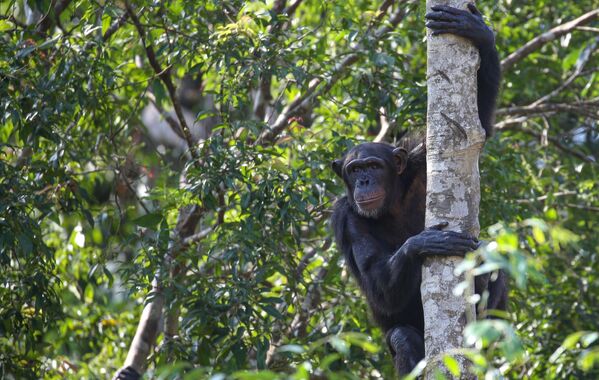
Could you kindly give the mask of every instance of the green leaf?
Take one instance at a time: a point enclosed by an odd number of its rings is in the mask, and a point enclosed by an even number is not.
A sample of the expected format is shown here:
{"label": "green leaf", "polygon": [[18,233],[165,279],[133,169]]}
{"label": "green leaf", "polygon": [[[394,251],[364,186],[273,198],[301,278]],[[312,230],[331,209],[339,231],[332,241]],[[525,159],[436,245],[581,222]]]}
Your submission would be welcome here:
{"label": "green leaf", "polygon": [[163,218],[162,214],[158,213],[149,213],[137,218],[133,221],[134,224],[139,226],[149,228],[155,230],[158,225],[163,219]]}
{"label": "green leaf", "polygon": [[454,377],[459,377],[461,373],[458,361],[456,359],[449,355],[444,355],[443,360],[444,363],[447,368]]}

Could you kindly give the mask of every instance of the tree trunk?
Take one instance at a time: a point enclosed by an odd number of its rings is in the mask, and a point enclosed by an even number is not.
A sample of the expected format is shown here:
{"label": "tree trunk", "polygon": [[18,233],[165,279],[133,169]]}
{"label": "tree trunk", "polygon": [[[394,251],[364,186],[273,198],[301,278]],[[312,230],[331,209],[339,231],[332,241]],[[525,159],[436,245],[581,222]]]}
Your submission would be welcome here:
{"label": "tree trunk", "polygon": [[[158,336],[162,329],[160,323],[163,318],[163,309],[165,302],[164,290],[160,281],[160,273],[157,273],[152,283],[152,290],[144,308],[134,337],[129,349],[124,365],[114,376],[112,380],[129,379],[137,379],[144,374],[147,367],[147,359],[156,342]],[[173,261],[180,249],[187,245],[185,238],[191,237],[197,226],[202,214],[201,207],[197,206],[185,206],[180,209],[177,225],[173,234],[175,240],[170,243],[169,249],[159,272],[171,267]],[[178,325],[179,309],[168,311],[165,326],[167,340],[177,334]],[[182,269],[178,266],[175,271],[170,271],[170,275],[178,275]],[[135,370],[135,376],[127,375],[127,370]],[[204,236],[205,232],[200,232],[200,238]]]}
{"label": "tree trunk", "polygon": [[[479,121],[477,107],[477,72],[480,60],[477,49],[464,39],[451,35],[431,36],[429,30],[427,48],[428,61],[427,72],[428,96],[427,125],[427,177],[426,226],[429,227],[442,222],[449,222],[447,229],[465,232],[477,237],[480,229],[478,219],[480,192],[478,160],[486,136]],[[432,379],[436,369],[442,369],[440,353],[462,347],[462,333],[467,320],[474,317],[474,306],[466,303],[465,297],[453,295],[453,289],[464,279],[454,275],[454,269],[462,259],[458,257],[434,257],[426,260],[423,266],[421,293],[423,302],[425,329],[424,333],[426,357],[428,364],[425,378]],[[466,2],[454,0],[427,0],[427,12],[432,6],[443,4],[465,9]],[[462,377],[466,377],[464,360],[459,358]],[[474,287],[470,284],[470,293]]]}

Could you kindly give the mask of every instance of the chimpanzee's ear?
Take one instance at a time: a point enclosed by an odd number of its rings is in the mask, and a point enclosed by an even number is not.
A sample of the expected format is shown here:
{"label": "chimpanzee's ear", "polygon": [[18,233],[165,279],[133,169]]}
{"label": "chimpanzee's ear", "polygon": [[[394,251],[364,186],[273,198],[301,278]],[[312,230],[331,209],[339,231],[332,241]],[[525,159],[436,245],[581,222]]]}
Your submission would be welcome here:
{"label": "chimpanzee's ear", "polygon": [[407,166],[408,160],[408,154],[407,150],[401,147],[400,147],[393,149],[393,153],[395,158],[396,166],[398,175],[399,174],[403,173]]}
{"label": "chimpanzee's ear", "polygon": [[334,160],[331,164],[331,167],[336,174],[341,178],[343,177],[342,174],[343,160],[341,159],[336,159],[338,160]]}

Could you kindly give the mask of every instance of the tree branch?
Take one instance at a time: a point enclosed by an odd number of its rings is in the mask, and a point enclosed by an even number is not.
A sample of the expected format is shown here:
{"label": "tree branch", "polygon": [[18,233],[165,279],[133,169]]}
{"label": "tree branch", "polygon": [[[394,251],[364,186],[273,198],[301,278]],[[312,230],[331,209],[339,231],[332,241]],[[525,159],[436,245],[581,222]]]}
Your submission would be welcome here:
{"label": "tree branch", "polygon": [[[36,28],[36,32],[42,35],[46,33],[49,28],[54,24],[52,22],[54,18],[54,22],[58,23],[61,13],[68,7],[72,0],[63,0],[57,3],[53,0],[51,3],[51,7],[38,23]],[[49,16],[53,13],[53,19]]]}
{"label": "tree branch", "polygon": [[195,164],[199,164],[199,159],[197,151],[196,151],[190,129],[185,120],[180,102],[177,96],[176,90],[171,78],[170,71],[170,66],[162,70],[162,68],[157,60],[155,53],[151,45],[147,44],[146,39],[145,31],[131,4],[128,2],[124,2],[129,16],[133,22],[137,30],[145,50],[148,60],[156,75],[164,84],[168,92],[183,133],[183,137],[187,144],[191,155],[194,160]]}
{"label": "tree branch", "polygon": [[124,25],[129,17],[129,13],[125,13],[122,15],[114,22],[111,25],[106,31],[101,39],[105,42],[112,37],[113,34],[123,25]]}
{"label": "tree branch", "polygon": [[161,107],[157,103],[151,93],[147,93],[147,97],[152,106],[154,106],[158,112],[165,120],[176,135],[184,139],[185,137],[180,126],[176,120],[167,112]]}
{"label": "tree branch", "polygon": [[561,192],[556,192],[549,195],[545,195],[532,198],[528,199],[517,199],[515,202],[519,204],[529,204],[538,201],[542,201],[546,200],[550,197],[554,198],[555,197],[573,196],[578,195],[578,191],[563,191]]}
{"label": "tree branch", "polygon": [[514,130],[528,134],[539,139],[539,140],[546,139],[550,142],[557,148],[565,153],[572,155],[587,163],[598,164],[593,158],[588,156],[581,152],[573,149],[563,144],[561,139],[551,136],[544,136],[542,133],[523,127],[520,123],[510,124],[509,128],[500,128],[500,130],[505,130],[507,129]]}
{"label": "tree branch", "polygon": [[308,324],[313,311],[317,305],[320,298],[321,284],[327,273],[330,267],[321,267],[317,274],[315,279],[312,282],[306,293],[300,309],[294,318],[289,328],[288,336],[292,335],[293,336],[302,338],[306,336]]}
{"label": "tree branch", "polygon": [[284,109],[271,127],[263,132],[256,141],[256,144],[262,144],[271,142],[287,127],[289,118],[293,116],[300,109],[306,106],[316,98],[325,94],[341,79],[345,77],[349,68],[358,61],[367,45],[371,46],[379,40],[390,31],[402,20],[405,15],[405,9],[399,7],[390,17],[387,24],[379,28],[370,36],[366,36],[359,47],[351,50],[358,52],[347,54],[333,69],[330,77],[327,81],[322,77],[314,79],[310,84],[304,93],[299,95],[289,104]]}
{"label": "tree branch", "polygon": [[596,37],[594,42],[588,45],[580,55],[582,59],[579,58],[579,62],[576,63],[576,67],[573,73],[559,86],[552,91],[537,100],[530,105],[532,106],[537,106],[545,102],[558,94],[566,88],[573,83],[576,78],[583,73],[583,69],[590,59],[599,39],[599,37]]}
{"label": "tree branch", "polygon": [[590,32],[599,33],[599,28],[583,26],[579,26],[581,27],[576,27],[577,30],[586,31]]}
{"label": "tree branch", "polygon": [[376,142],[382,142],[387,136],[387,135],[391,129],[391,125],[389,121],[388,120],[385,109],[382,106],[379,111],[379,115],[380,125],[381,127],[379,132],[373,141]]}
{"label": "tree branch", "polygon": [[498,109],[496,113],[497,116],[511,116],[536,115],[555,112],[573,112],[578,113],[595,118],[599,117],[599,99],[592,99],[588,101],[569,103],[555,103],[535,104],[536,102],[530,105],[524,106],[517,106]]}
{"label": "tree branch", "polygon": [[[260,77],[260,80],[258,86],[258,91],[254,100],[253,112],[258,120],[264,121],[265,119],[267,109],[271,106],[272,96],[271,89],[272,77],[270,72],[263,72]],[[276,0],[273,5],[271,14],[273,14],[274,23],[270,25],[267,31],[270,36],[273,36],[279,33],[284,27],[284,25],[289,25],[289,22],[282,22],[278,20],[279,15],[284,14],[288,16],[292,15],[303,0],[297,0],[286,8],[286,0]]]}
{"label": "tree branch", "polygon": [[[129,349],[128,354],[122,369],[116,373],[114,379],[118,379],[120,374],[128,368],[132,368],[139,374],[143,374],[147,366],[147,358],[152,348],[155,344],[160,330],[160,321],[162,318],[165,299],[163,288],[160,283],[161,273],[167,270],[172,275],[170,268],[179,251],[185,244],[186,239],[191,237],[201,218],[203,210],[200,206],[195,205],[180,208],[177,225],[173,233],[176,241],[171,244],[163,262],[152,282],[152,289],[147,297],[144,309],[137,328],[135,336]],[[169,313],[167,320],[173,321],[173,314],[178,315],[178,311],[176,310]],[[177,245],[177,241],[185,243]]]}
{"label": "tree branch", "polygon": [[304,0],[295,0],[295,1],[285,8],[282,13],[285,14],[290,15],[294,13],[297,8],[302,2]]}
{"label": "tree branch", "polygon": [[585,14],[574,20],[565,23],[553,28],[546,32],[534,38],[500,62],[503,73],[508,70],[518,62],[536,50],[537,50],[546,44],[575,29],[590,22],[599,16],[599,8]]}
{"label": "tree branch", "polygon": [[570,204],[566,204],[567,207],[569,207],[583,210],[588,211],[595,212],[599,212],[599,207],[588,205]]}

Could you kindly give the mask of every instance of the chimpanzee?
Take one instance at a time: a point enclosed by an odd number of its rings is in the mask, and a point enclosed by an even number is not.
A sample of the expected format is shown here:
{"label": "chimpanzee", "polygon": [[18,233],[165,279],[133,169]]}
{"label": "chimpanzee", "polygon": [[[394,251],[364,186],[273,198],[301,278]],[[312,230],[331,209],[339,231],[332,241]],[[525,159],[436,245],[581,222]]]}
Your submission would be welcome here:
{"label": "chimpanzee", "polygon": [[[407,374],[424,356],[423,327],[423,314],[420,291],[422,258],[432,255],[462,255],[477,248],[479,242],[466,234],[442,230],[447,224],[441,224],[425,230],[426,165],[424,144],[419,140],[404,139],[398,148],[382,143],[365,143],[353,148],[342,158],[332,163],[333,170],[345,181],[347,194],[336,203],[332,221],[336,240],[352,273],[366,296],[376,323],[384,330],[398,374]],[[472,3],[466,11],[446,6],[436,6],[426,16],[426,25],[434,35],[449,33],[465,37],[480,50],[481,63],[477,78],[479,117],[488,137],[492,132],[493,116],[500,78],[500,69],[493,33],[484,22],[480,13]],[[495,281],[489,282],[489,275],[478,277],[475,282],[475,290],[480,295],[486,288],[489,292],[487,308],[505,310],[507,299],[505,274],[501,272]]]}

